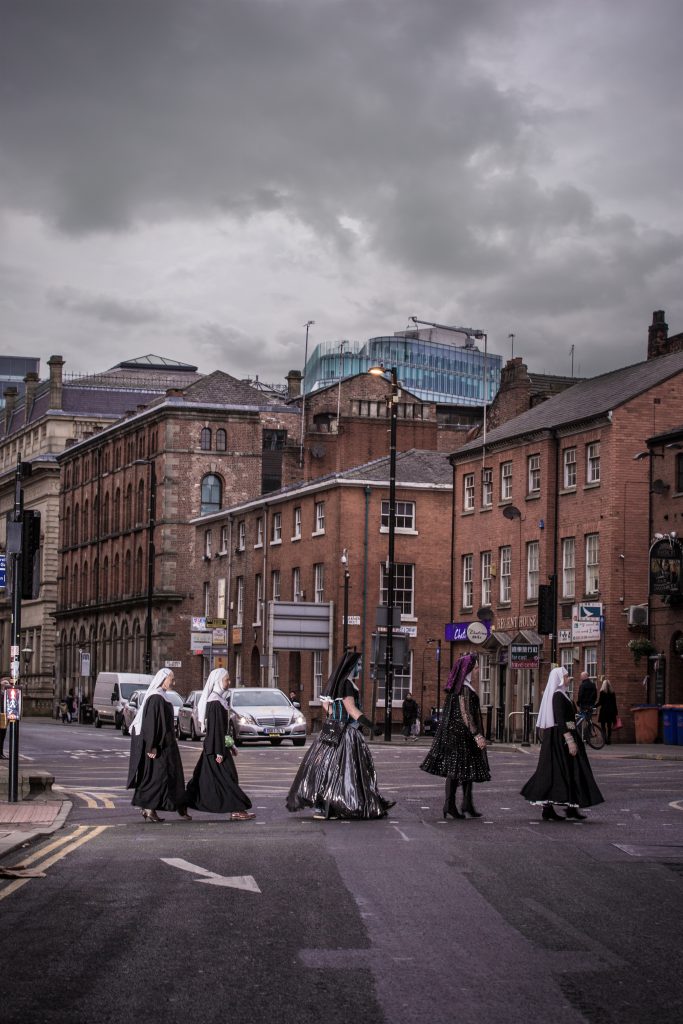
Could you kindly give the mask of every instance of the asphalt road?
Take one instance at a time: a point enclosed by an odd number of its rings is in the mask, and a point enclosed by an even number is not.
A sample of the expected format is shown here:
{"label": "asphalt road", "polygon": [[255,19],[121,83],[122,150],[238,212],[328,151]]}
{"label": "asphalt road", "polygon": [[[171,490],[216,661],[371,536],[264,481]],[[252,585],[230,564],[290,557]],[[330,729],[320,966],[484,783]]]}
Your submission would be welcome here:
{"label": "asphalt road", "polygon": [[[45,877],[0,885],[0,960],[3,970],[0,1018],[5,1022],[121,1022],[131,1020],[178,1022],[389,1022],[551,1021],[564,1024],[678,1023],[683,992],[680,933],[683,904],[683,762],[623,760],[602,754],[593,767],[607,801],[580,823],[545,823],[517,794],[535,766],[535,755],[491,750],[492,782],[474,789],[481,820],[442,821],[443,785],[418,770],[426,749],[398,743],[373,745],[381,790],[398,800],[388,820],[354,823],[313,821],[309,814],[288,815],[283,800],[303,752],[290,746],[241,748],[237,762],[242,786],[252,795],[257,821],[236,823],[197,813],[189,824],[169,813],[163,826],[145,825],[124,789],[129,741],[112,729],[23,722],[20,753],[53,772],[74,805],[67,827],[29,852],[33,867],[45,868]],[[199,743],[180,744],[187,775],[200,751]]]}

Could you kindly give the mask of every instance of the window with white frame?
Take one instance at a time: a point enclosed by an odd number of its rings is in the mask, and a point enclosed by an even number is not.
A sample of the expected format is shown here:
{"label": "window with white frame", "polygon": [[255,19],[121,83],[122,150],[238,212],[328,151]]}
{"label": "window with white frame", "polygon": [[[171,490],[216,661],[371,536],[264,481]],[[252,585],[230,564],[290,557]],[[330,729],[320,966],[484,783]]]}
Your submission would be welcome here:
{"label": "window with white frame", "polygon": [[315,603],[324,603],[324,563],[316,563],[314,566],[314,599]]}
{"label": "window with white frame", "polygon": [[203,585],[203,600],[204,616],[210,617],[210,583],[206,581]]}
{"label": "window with white frame", "polygon": [[216,617],[219,619],[226,619],[226,578],[219,578],[217,582]]}
{"label": "window with white frame", "polygon": [[462,605],[466,608],[471,608],[473,604],[473,554],[467,554],[462,557]]}
{"label": "window with white frame", "polygon": [[584,663],[583,667],[583,671],[587,672],[592,679],[596,679],[598,668],[598,650],[597,646],[586,646],[583,651],[583,659]]}
{"label": "window with white frame", "polygon": [[242,686],[242,657],[241,652],[236,651],[235,654],[234,668],[235,676],[235,686],[238,687]]}
{"label": "window with white frame", "polygon": [[599,534],[587,534],[585,538],[586,562],[586,577],[585,590],[586,594],[596,594],[599,590]]}
{"label": "window with white frame", "polygon": [[256,522],[256,538],[255,547],[262,547],[264,540],[264,519],[262,516],[258,516]]}
{"label": "window with white frame", "polygon": [[301,507],[296,507],[294,510],[294,528],[293,539],[297,539],[301,537],[302,531],[302,511]]}
{"label": "window with white frame", "polygon": [[[394,606],[399,608],[402,616],[413,617],[414,613],[414,565],[407,563],[396,563],[394,567]],[[380,595],[380,604],[386,607],[388,603],[388,577],[386,566],[383,562],[381,568]]]}
{"label": "window with white frame", "polygon": [[282,531],[281,513],[278,512],[273,513],[272,526],[272,539],[271,543],[281,543]]}
{"label": "window with white frame", "polygon": [[492,505],[493,497],[493,471],[489,468],[484,468],[482,471],[482,507],[489,507]]}
{"label": "window with white frame", "polygon": [[271,656],[272,658],[272,686],[277,688],[279,685],[280,674],[279,661],[279,651],[273,651]]}
{"label": "window with white frame", "polygon": [[562,538],[562,598],[573,598],[575,595],[575,537]]}
{"label": "window with white frame", "polygon": [[212,550],[212,530],[206,530],[204,534],[204,556],[207,558],[211,558]]}
{"label": "window with white frame", "polygon": [[501,463],[500,474],[500,494],[501,500],[510,500],[512,497],[512,469],[513,465],[511,461]]}
{"label": "window with white frame", "polygon": [[[415,530],[415,502],[397,501],[395,505],[395,526],[397,530]],[[389,500],[383,500],[381,504],[381,529],[388,530],[389,526]]]}
{"label": "window with white frame", "polygon": [[539,492],[541,487],[541,470],[540,455],[536,454],[528,457],[528,493],[531,494]]}
{"label": "window with white frame", "polygon": [[243,520],[238,523],[238,535],[237,548],[241,551],[245,550],[246,542],[246,522]]}
{"label": "window with white frame", "polygon": [[564,489],[572,489],[576,488],[577,479],[576,470],[576,448],[569,448],[564,450],[563,455],[563,485]]}
{"label": "window with white frame", "polygon": [[539,573],[539,541],[527,542],[527,585],[526,592],[527,600],[538,599]]}
{"label": "window with white frame", "polygon": [[313,651],[313,694],[314,700],[319,700],[323,683],[323,651]]}
{"label": "window with white frame", "polygon": [[512,552],[511,546],[504,546],[499,549],[500,553],[499,564],[500,562],[500,581],[499,598],[501,603],[510,603],[511,599],[511,574]]}
{"label": "window with white frame", "polygon": [[228,545],[229,529],[227,525],[222,525],[220,532],[220,553],[224,554],[227,553]]}
{"label": "window with white frame", "polygon": [[569,696],[572,696],[573,686],[574,662],[574,647],[560,647],[560,666],[565,668],[570,678],[570,682],[568,682],[567,689]]}
{"label": "window with white frame", "polygon": [[243,626],[244,618],[244,578],[240,576],[236,580],[236,625],[240,627]]}
{"label": "window with white frame", "polygon": [[263,579],[261,574],[256,574],[255,579],[255,606],[254,625],[261,625],[261,613],[263,601]]}
{"label": "window with white frame", "polygon": [[314,533],[324,533],[325,529],[325,502],[315,502],[315,511],[314,518],[315,526]]}
{"label": "window with white frame", "polygon": [[292,570],[292,598],[294,602],[298,602],[302,600],[301,585],[301,572],[299,567],[294,567]]}
{"label": "window with white frame", "polygon": [[482,653],[479,657],[479,670],[480,696],[481,706],[484,707],[491,704],[491,664],[490,655]]}
{"label": "window with white frame", "polygon": [[474,509],[475,505],[475,476],[472,472],[463,476],[463,511],[470,511]]}
{"label": "window with white frame", "polygon": [[586,464],[586,480],[587,484],[600,483],[600,445],[598,441],[587,445]]}
{"label": "window with white frame", "polygon": [[[394,665],[392,696],[392,703],[402,702],[412,689],[413,652],[409,651],[409,663],[408,667],[398,664]],[[382,676],[382,680],[378,680],[378,703],[384,704],[386,699],[385,683]]]}
{"label": "window with white frame", "polygon": [[492,577],[491,573],[492,559],[492,555],[491,551],[485,551],[481,553],[481,605],[487,607],[491,605],[491,581]]}
{"label": "window with white frame", "polygon": [[280,570],[273,570],[271,580],[271,592],[273,601],[281,601],[281,575]]}

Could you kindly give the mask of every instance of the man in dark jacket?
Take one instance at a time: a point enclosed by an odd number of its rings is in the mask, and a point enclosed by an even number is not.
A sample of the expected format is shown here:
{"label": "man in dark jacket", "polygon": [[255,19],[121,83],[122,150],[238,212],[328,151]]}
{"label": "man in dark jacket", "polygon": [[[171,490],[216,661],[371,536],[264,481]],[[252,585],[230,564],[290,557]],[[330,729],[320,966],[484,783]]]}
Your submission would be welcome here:
{"label": "man in dark jacket", "polygon": [[589,710],[595,707],[597,703],[597,688],[595,682],[589,677],[587,672],[581,672],[581,680],[577,697],[577,702],[578,706],[581,711]]}
{"label": "man in dark jacket", "polygon": [[411,692],[408,692],[402,704],[403,724],[403,733],[406,743],[412,732],[412,727],[417,720],[419,715],[419,708],[417,703],[414,699]]}

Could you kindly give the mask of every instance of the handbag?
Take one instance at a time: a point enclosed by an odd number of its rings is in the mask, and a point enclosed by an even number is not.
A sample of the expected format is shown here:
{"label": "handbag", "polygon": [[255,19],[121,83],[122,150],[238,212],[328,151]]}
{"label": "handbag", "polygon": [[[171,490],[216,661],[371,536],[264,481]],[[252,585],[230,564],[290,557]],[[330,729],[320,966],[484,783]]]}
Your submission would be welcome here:
{"label": "handbag", "polygon": [[622,728],[623,726],[622,720],[621,720],[620,716],[617,716],[616,720],[613,726],[613,730],[617,730]]}
{"label": "handbag", "polygon": [[323,723],[321,730],[320,739],[323,744],[334,747],[338,746],[341,740],[345,727],[345,723],[337,719],[329,718]]}

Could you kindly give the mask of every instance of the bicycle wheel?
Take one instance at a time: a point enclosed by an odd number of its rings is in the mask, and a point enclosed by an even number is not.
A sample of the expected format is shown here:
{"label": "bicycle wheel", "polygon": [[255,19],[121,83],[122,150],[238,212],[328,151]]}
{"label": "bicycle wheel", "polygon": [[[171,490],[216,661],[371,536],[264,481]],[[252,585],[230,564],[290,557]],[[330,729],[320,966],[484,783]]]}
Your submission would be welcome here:
{"label": "bicycle wheel", "polygon": [[588,740],[588,743],[592,749],[599,750],[605,745],[605,738],[601,728],[595,723],[591,722],[586,732]]}
{"label": "bicycle wheel", "polygon": [[580,719],[576,725],[576,730],[581,739],[585,745],[588,741],[589,729],[589,722],[585,719]]}

